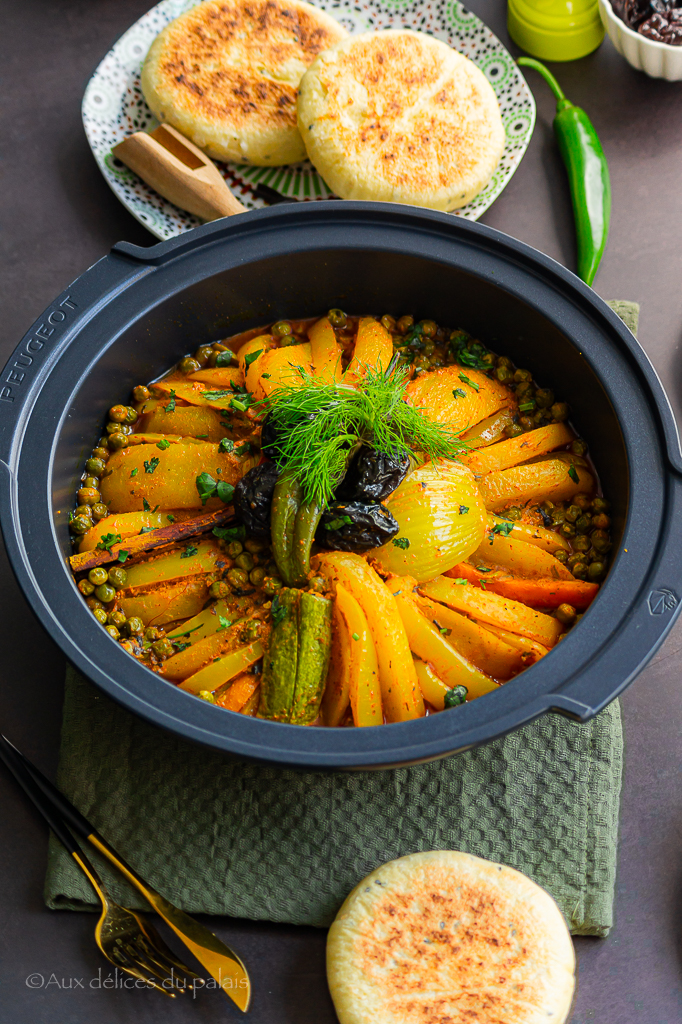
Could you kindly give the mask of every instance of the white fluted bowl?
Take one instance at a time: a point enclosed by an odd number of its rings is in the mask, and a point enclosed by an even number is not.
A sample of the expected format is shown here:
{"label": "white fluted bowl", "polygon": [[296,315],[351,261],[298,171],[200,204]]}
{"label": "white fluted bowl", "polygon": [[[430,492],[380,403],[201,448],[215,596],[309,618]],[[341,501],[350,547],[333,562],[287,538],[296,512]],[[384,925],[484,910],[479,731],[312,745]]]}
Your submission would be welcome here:
{"label": "white fluted bowl", "polygon": [[651,40],[628,27],[614,12],[609,0],[598,0],[601,19],[610,38],[616,49],[634,68],[643,71],[651,77],[675,81],[682,80],[682,46],[675,46]]}

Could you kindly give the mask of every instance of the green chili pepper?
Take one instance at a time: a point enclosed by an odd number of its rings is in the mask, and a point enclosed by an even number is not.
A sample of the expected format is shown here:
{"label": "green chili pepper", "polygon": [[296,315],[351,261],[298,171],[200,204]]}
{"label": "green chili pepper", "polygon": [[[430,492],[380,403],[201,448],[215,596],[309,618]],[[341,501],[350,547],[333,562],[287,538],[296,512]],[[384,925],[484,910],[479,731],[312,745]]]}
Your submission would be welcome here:
{"label": "green chili pepper", "polygon": [[298,480],[285,473],[280,476],[274,489],[271,511],[271,530],[273,554],[281,577],[285,583],[290,586],[298,574],[294,561],[294,539],[296,518],[301,502],[302,491]]}
{"label": "green chili pepper", "polygon": [[588,285],[592,284],[606,245],[611,211],[611,189],[607,162],[600,141],[590,120],[584,111],[567,100],[555,78],[545,66],[533,58],[521,57],[516,61],[519,65],[533,68],[541,74],[551,89],[557,101],[557,111],[553,125],[561,156],[568,174],[576,228],[578,276]]}
{"label": "green chili pepper", "polygon": [[292,559],[294,571],[293,584],[302,587],[307,581],[307,576],[310,569],[310,551],[325,505],[313,502],[301,504],[296,516],[294,531],[294,540],[292,548]]}

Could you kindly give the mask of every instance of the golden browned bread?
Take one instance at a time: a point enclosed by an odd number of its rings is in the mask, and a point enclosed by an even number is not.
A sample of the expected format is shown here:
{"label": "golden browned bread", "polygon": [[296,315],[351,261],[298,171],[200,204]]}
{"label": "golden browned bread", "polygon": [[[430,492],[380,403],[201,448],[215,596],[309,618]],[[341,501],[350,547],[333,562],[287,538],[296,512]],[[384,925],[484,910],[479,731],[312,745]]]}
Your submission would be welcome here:
{"label": "golden browned bread", "polygon": [[329,985],[340,1024],[563,1024],[570,1010],[575,982],[575,961],[572,943],[563,916],[550,896],[527,877],[513,869],[460,852],[438,851],[413,854],[388,863],[365,878],[347,898],[330,930],[327,947],[327,969]]}
{"label": "golden browned bread", "polygon": [[302,0],[206,0],[169,24],[154,41],[143,66],[141,85],[147,103],[158,120],[168,122],[214,158],[263,165],[277,165],[295,162],[305,158],[305,150],[296,125],[296,93],[302,74],[318,54],[348,35],[332,17]]}
{"label": "golden browned bread", "polygon": [[298,123],[309,157],[330,187],[342,198],[393,201],[448,211],[459,208],[476,196],[491,178],[505,147],[505,134],[495,93],[482,72],[468,59],[430,35],[405,30],[392,30],[349,37],[318,56],[302,78],[298,102]]}

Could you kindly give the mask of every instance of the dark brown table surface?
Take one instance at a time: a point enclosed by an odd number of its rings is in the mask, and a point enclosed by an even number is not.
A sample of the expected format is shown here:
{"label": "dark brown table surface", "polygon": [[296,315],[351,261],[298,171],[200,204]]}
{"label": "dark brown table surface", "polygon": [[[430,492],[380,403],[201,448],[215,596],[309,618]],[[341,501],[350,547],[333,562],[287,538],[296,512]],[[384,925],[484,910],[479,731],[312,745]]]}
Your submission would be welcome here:
{"label": "dark brown table surface", "polygon": [[[121,239],[148,246],[154,240],[119,204],[99,174],[80,125],[80,101],[88,78],[116,38],[148,8],[146,0],[1,0],[0,172],[2,176],[0,365],[50,299]],[[579,989],[572,1024],[679,1024],[682,1020],[682,988],[679,935],[682,924],[682,682],[682,621],[623,698],[626,752],[615,926],[607,940],[578,939]],[[635,299],[642,304],[640,336],[682,420],[682,300],[680,248],[682,237],[682,85],[651,80],[630,68],[608,42],[584,60],[556,67],[568,96],[588,110],[601,137],[611,168],[614,213],[608,251],[595,285],[602,297]],[[97,987],[109,972],[93,941],[94,916],[46,911],[41,898],[47,834],[4,772],[0,772],[0,1024],[102,1024],[236,1020],[238,1016],[215,991],[198,997],[194,1005],[172,1005],[155,993]],[[29,611],[3,555],[0,565],[2,652],[0,663],[0,725],[48,774],[56,769],[64,660]],[[325,1024],[336,1020],[324,980],[324,933],[316,930],[213,918],[210,925],[245,956],[254,978],[253,1024]],[[539,106],[534,138],[514,179],[482,220],[573,267],[574,247],[570,201],[552,135],[553,104],[547,89],[528,72]],[[504,4],[499,0],[472,0],[471,6],[508,45]]]}

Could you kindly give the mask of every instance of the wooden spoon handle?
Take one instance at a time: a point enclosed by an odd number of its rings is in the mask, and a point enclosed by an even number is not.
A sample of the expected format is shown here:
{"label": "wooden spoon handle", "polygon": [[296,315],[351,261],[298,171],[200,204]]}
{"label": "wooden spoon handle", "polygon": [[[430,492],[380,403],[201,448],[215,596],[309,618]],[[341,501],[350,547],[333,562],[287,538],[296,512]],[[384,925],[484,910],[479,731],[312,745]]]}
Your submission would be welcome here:
{"label": "wooden spoon handle", "polygon": [[172,127],[164,124],[150,133],[136,132],[112,149],[113,155],[125,164],[165,198],[182,209],[208,221],[243,212],[247,210],[232,193],[215,165],[202,151]]}

